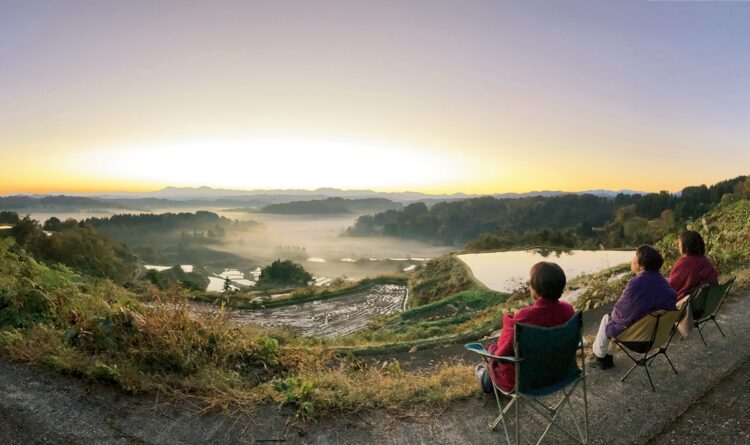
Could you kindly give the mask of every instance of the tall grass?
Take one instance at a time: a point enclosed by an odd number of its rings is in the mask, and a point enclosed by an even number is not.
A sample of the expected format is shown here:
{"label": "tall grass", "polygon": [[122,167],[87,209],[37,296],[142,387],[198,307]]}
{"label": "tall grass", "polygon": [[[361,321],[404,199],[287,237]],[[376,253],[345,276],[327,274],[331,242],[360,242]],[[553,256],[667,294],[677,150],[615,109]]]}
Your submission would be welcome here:
{"label": "tall grass", "polygon": [[[92,381],[112,384],[130,393],[163,393],[178,397],[196,398],[208,408],[227,409],[238,406],[250,408],[266,403],[290,404],[302,415],[315,416],[370,407],[380,407],[396,410],[423,407],[469,395],[475,390],[470,374],[460,366],[445,366],[431,374],[401,373],[396,362],[384,368],[370,368],[356,361],[341,360],[319,347],[305,343],[288,333],[231,325],[223,314],[211,315],[197,311],[180,291],[164,292],[151,288],[147,295],[139,296],[107,281],[75,274],[66,268],[51,268],[36,261],[7,239],[0,241],[0,352],[13,360],[47,367]],[[149,306],[140,302],[141,297],[150,301]]]}

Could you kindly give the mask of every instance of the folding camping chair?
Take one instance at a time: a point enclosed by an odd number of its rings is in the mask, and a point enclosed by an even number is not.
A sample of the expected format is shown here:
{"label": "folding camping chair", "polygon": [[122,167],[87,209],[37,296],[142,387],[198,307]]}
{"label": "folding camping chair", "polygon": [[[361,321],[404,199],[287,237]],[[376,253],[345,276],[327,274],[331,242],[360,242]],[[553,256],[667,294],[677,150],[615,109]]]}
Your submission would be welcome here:
{"label": "folding camping chair", "polygon": [[621,348],[634,363],[627,373],[622,377],[621,382],[624,382],[634,369],[639,366],[643,367],[647,375],[651,388],[655,393],[655,388],[648,368],[659,355],[664,356],[675,374],[679,374],[667,354],[667,350],[677,330],[677,323],[682,320],[690,306],[690,297],[686,297],[686,300],[679,309],[672,311],[661,310],[652,312],[646,315],[617,336],[611,340]]}
{"label": "folding camping chair", "polygon": [[[489,371],[490,367],[490,359],[515,364],[516,382],[515,388],[507,393],[493,383],[494,392],[500,415],[489,425],[493,430],[502,423],[507,444],[511,444],[506,418],[511,407],[515,406],[515,443],[520,445],[519,405],[525,403],[547,420],[546,428],[536,443],[540,444],[553,425],[577,443],[588,444],[588,410],[586,388],[585,363],[582,338],[582,315],[579,311],[574,317],[561,326],[549,328],[519,323],[515,324],[514,357],[492,355],[479,343],[466,343],[465,348],[482,356]],[[570,396],[579,384],[583,387],[584,423],[582,430],[576,417],[576,413],[570,401]],[[566,404],[570,410],[577,435],[560,423],[559,415]],[[551,407],[539,400],[539,397],[550,395],[559,392],[563,392],[563,399]],[[504,407],[501,401],[501,393],[512,398]],[[580,349],[581,368],[579,369],[577,353]]]}
{"label": "folding camping chair", "polygon": [[702,286],[692,299],[691,304],[693,313],[694,325],[698,330],[703,343],[707,346],[702,330],[705,324],[712,320],[723,337],[726,336],[715,318],[722,307],[734,282],[736,277],[732,276],[722,284]]}

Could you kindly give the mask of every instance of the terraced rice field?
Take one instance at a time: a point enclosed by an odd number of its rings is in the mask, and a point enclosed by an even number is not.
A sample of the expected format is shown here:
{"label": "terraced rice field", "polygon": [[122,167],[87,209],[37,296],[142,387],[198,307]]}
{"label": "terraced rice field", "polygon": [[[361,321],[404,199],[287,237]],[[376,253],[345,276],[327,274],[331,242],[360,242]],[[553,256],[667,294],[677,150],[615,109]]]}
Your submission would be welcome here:
{"label": "terraced rice field", "polygon": [[374,286],[367,290],[329,299],[296,305],[257,310],[237,310],[229,313],[230,319],[239,324],[251,323],[267,327],[285,327],[304,336],[338,337],[352,333],[362,329],[374,318],[391,314],[401,311],[407,291],[405,286],[388,284]]}

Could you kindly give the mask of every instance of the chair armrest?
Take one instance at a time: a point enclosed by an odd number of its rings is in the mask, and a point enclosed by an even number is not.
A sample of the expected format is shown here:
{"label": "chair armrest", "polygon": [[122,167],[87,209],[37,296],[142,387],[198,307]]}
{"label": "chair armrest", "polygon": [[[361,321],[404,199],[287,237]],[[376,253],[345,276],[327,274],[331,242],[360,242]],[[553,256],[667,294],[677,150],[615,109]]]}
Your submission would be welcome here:
{"label": "chair armrest", "polygon": [[510,356],[497,356],[489,353],[481,344],[475,342],[473,343],[469,343],[464,346],[468,351],[478,354],[486,358],[497,360],[504,363],[516,363],[522,361],[522,359]]}

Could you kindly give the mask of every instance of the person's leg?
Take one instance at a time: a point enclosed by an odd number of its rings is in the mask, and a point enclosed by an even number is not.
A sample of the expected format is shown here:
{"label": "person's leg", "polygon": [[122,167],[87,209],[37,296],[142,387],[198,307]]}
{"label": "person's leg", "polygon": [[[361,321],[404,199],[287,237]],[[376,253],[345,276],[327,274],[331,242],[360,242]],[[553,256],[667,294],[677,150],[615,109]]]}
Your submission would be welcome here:
{"label": "person's leg", "polygon": [[488,394],[493,392],[493,384],[488,369],[485,368],[484,372],[481,379],[481,383],[482,389],[484,393]]}
{"label": "person's leg", "polygon": [[488,394],[493,392],[493,386],[492,381],[487,368],[485,364],[481,363],[475,367],[475,376],[481,387],[484,393]]}
{"label": "person's leg", "polygon": [[606,326],[609,320],[609,315],[607,314],[602,319],[596,337],[592,346],[593,354],[587,358],[587,364],[593,367],[601,369],[607,369],[613,367],[612,343],[606,334]]}
{"label": "person's leg", "polygon": [[606,326],[609,320],[609,314],[605,314],[602,318],[596,337],[592,346],[593,351],[596,356],[600,358],[604,358],[607,355],[611,354],[610,341],[606,334]]}

